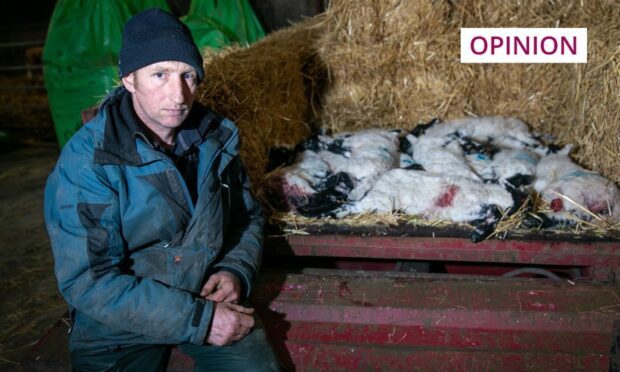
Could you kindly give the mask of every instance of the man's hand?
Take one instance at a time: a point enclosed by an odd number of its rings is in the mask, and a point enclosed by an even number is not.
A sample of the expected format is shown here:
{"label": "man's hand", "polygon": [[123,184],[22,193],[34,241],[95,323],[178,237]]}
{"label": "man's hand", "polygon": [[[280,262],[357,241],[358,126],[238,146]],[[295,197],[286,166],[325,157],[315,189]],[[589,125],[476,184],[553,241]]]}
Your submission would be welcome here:
{"label": "man's hand", "polygon": [[216,302],[231,302],[235,303],[241,298],[241,284],[235,274],[225,271],[220,271],[210,276],[201,291],[200,295],[206,299]]}
{"label": "man's hand", "polygon": [[218,346],[222,346],[230,344],[241,339],[249,333],[254,324],[254,320],[253,315],[254,309],[226,302],[222,303],[214,303],[214,313],[210,332],[207,339],[208,344]]}

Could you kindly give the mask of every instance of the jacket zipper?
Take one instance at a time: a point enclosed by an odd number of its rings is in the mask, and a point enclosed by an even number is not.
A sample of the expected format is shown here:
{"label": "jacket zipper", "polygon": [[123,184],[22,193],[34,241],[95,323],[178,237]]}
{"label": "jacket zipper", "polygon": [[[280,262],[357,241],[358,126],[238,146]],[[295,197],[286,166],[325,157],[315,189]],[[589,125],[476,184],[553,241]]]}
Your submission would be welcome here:
{"label": "jacket zipper", "polygon": [[[210,172],[213,165],[214,160],[223,152],[223,149],[226,149],[234,139],[239,136],[236,131],[223,146],[217,150],[209,160],[205,173],[206,178]],[[185,231],[188,231],[192,229],[197,220],[195,214],[195,210],[192,210],[192,217],[190,223],[187,227]],[[218,181],[221,186],[229,189],[229,185],[226,184],[221,181],[221,178],[218,174]],[[165,247],[177,243],[181,237],[179,237],[166,244]],[[227,199],[228,205],[228,209],[230,209],[230,197],[228,194]],[[183,179],[183,183],[186,194],[190,194],[189,193]],[[181,176],[176,167],[174,168],[177,172],[178,176]],[[204,178],[200,181],[199,185],[204,183]],[[198,195],[198,199],[200,199],[200,195]]]}

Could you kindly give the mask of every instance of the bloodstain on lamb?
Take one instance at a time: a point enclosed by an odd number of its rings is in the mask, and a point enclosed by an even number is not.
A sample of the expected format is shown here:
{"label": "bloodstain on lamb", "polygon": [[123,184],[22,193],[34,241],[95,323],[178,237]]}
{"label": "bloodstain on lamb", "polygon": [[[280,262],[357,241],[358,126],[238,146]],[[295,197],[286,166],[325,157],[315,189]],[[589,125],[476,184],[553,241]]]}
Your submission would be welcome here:
{"label": "bloodstain on lamb", "polygon": [[459,190],[459,187],[455,185],[452,185],[447,188],[447,190],[436,200],[435,205],[438,207],[443,208],[451,206],[453,203],[454,198],[456,194]]}
{"label": "bloodstain on lamb", "polygon": [[563,211],[563,203],[562,199],[558,198],[556,198],[552,200],[550,204],[550,208],[555,212],[560,212],[562,209]]}

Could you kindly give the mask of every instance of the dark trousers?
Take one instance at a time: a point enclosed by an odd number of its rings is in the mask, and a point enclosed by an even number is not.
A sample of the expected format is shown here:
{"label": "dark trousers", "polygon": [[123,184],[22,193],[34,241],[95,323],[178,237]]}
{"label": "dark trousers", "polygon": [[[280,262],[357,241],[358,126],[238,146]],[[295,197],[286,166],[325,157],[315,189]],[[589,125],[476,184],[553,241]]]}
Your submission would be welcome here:
{"label": "dark trousers", "polygon": [[[184,353],[190,356],[195,362],[194,371],[277,371],[281,370],[272,349],[267,341],[263,327],[256,327],[245,338],[228,346],[219,346],[186,344],[176,345]],[[82,351],[78,350],[71,353],[73,371],[137,371],[144,372],[165,371],[172,346],[168,345],[137,345],[135,346],[122,347],[112,350]]]}

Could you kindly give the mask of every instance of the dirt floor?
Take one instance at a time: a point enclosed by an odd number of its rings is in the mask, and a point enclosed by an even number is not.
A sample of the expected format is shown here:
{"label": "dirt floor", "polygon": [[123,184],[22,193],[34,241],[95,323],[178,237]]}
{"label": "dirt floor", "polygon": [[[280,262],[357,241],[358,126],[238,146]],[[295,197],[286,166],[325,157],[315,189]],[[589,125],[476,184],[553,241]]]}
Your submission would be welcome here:
{"label": "dirt floor", "polygon": [[55,143],[26,146],[22,145],[7,152],[6,146],[0,154],[0,221],[0,236],[2,240],[0,252],[0,338],[0,371],[20,371],[19,362],[30,347],[55,323],[60,319],[66,310],[65,304],[58,293],[53,272],[53,260],[43,220],[43,194],[46,178],[54,165],[59,153],[58,147]]}

